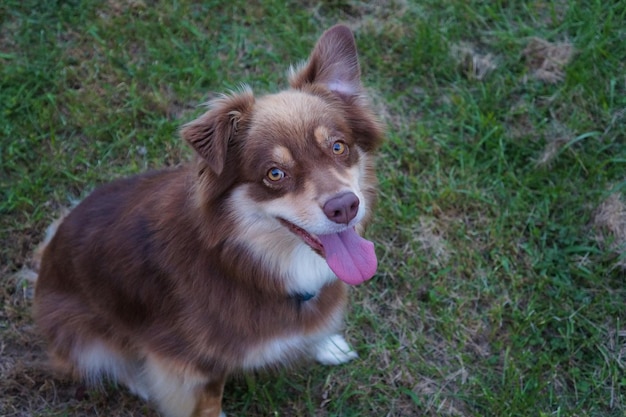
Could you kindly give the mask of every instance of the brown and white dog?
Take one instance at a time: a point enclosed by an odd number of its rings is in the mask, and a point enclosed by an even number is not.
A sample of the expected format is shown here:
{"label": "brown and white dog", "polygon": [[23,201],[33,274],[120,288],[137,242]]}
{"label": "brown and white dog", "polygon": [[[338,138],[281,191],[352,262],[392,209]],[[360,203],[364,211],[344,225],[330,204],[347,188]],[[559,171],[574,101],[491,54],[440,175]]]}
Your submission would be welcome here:
{"label": "brown and white dog", "polygon": [[289,363],[307,353],[322,363],[340,364],[357,356],[340,334],[348,284],[357,284],[374,276],[377,265],[373,244],[358,236],[371,215],[377,187],[373,156],[383,137],[382,126],[370,109],[362,86],[354,38],[346,26],[336,26],[323,33],[306,63],[291,71],[289,90],[256,98],[249,89],[215,100],[206,113],[183,127],[181,135],[198,154],[193,162],[178,168],[151,172],[107,184],[97,189],[68,214],[44,247],[36,288],[34,312],[37,325],[47,340],[53,361],[58,366],[89,382],[108,377],[127,386],[131,391],[153,403],[166,417],[220,416],[224,381],[230,373]]}

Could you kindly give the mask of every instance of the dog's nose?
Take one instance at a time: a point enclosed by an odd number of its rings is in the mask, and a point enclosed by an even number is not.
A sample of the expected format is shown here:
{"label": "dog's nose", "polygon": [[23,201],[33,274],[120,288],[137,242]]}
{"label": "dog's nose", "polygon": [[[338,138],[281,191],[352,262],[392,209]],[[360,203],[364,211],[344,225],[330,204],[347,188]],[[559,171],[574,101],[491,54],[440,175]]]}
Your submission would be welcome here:
{"label": "dog's nose", "polygon": [[346,192],[329,199],[324,205],[323,210],[328,219],[336,223],[344,224],[348,224],[357,214],[360,202],[357,196],[351,192]]}

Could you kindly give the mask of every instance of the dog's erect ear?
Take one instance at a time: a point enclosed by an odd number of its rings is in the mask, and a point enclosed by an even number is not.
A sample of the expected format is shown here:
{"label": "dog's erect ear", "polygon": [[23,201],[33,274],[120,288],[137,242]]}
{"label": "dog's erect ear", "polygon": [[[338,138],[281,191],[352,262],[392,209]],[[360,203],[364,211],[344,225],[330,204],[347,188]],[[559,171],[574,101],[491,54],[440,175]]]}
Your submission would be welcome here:
{"label": "dog's erect ear", "polygon": [[228,148],[235,140],[252,109],[254,102],[254,97],[251,90],[246,89],[240,93],[229,96],[225,96],[210,103],[211,109],[200,117],[184,126],[181,131],[181,135],[207,163],[210,169],[217,175],[221,174],[227,159]]}
{"label": "dog's erect ear", "polygon": [[290,83],[293,88],[300,88],[308,84],[323,84],[329,89],[341,95],[353,96],[361,94],[362,88],[360,77],[360,70],[355,41],[351,31],[348,27],[341,25],[336,25],[322,34],[306,63],[298,68],[291,70]]}

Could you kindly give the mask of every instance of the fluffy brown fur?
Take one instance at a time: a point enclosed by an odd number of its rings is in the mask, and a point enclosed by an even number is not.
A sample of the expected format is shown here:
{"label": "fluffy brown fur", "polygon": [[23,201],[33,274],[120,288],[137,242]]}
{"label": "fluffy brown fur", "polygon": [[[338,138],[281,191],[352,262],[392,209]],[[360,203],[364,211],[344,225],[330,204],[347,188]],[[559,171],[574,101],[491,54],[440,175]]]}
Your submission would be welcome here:
{"label": "fluffy brown fur", "polygon": [[346,287],[327,267],[316,234],[333,233],[349,228],[361,230],[370,217],[375,198],[376,183],[373,154],[382,140],[382,128],[369,108],[360,81],[360,73],[353,36],[345,26],[335,26],[322,35],[306,64],[292,71],[289,90],[257,98],[247,89],[213,102],[209,111],[182,128],[182,136],[198,154],[197,159],[180,168],[151,172],[107,184],[95,190],[65,218],[43,251],[35,299],[35,318],[57,366],[89,381],[105,376],[118,381],[156,405],[167,416],[219,416],[224,379],[232,372],[287,363],[303,354],[312,354],[323,362],[340,363],[354,356],[347,346],[339,348],[337,360],[323,360],[330,342],[345,342],[338,333],[346,300]]}

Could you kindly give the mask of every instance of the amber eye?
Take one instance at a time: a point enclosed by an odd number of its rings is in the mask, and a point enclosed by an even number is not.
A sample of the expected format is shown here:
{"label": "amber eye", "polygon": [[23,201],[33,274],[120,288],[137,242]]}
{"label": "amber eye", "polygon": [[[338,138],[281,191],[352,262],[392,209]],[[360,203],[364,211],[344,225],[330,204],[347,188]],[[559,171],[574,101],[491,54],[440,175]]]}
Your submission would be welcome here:
{"label": "amber eye", "polygon": [[332,148],[332,152],[336,155],[341,155],[345,153],[347,149],[347,145],[343,142],[339,141],[337,141],[333,143]]}
{"label": "amber eye", "polygon": [[284,171],[283,171],[278,168],[275,167],[270,169],[267,173],[267,178],[272,181],[276,182],[282,180],[285,176],[285,175]]}

